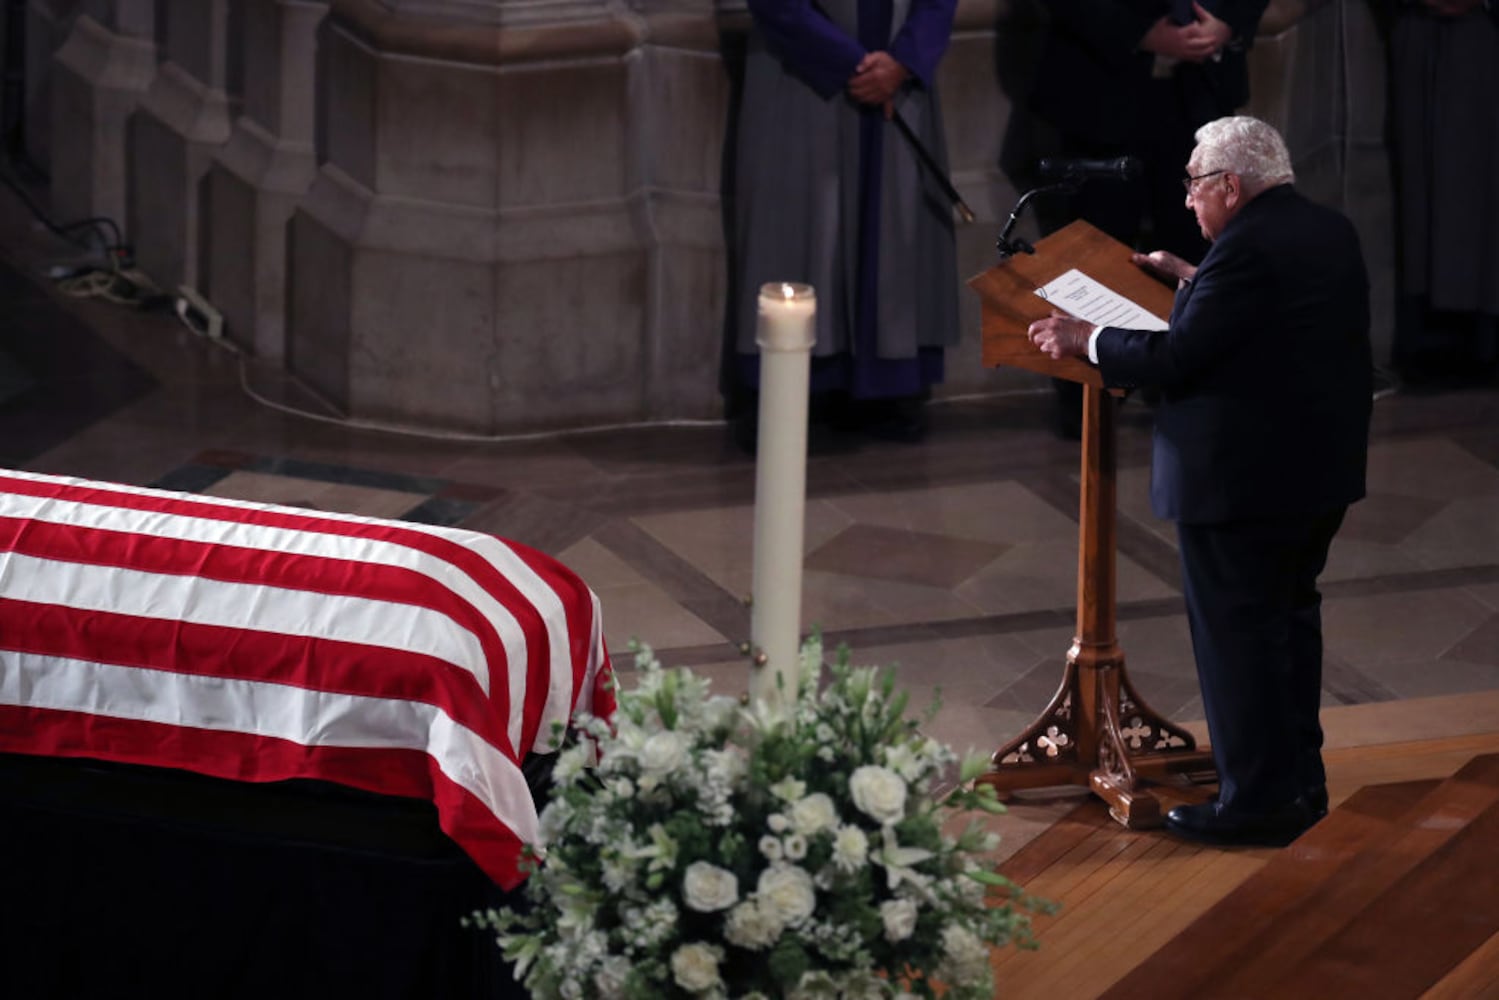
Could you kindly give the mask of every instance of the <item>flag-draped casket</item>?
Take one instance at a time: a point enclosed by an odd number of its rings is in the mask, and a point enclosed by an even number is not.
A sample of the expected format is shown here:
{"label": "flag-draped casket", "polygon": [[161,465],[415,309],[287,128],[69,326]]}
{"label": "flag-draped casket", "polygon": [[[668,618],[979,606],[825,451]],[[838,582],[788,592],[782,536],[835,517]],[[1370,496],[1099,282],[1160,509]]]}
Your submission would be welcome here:
{"label": "flag-draped casket", "polygon": [[549,750],[554,733],[583,711],[608,717],[613,711],[612,679],[596,595],[558,561],[523,545],[476,532],[0,470],[0,751],[146,764],[253,782],[309,778],[434,802],[442,828],[498,885],[515,886],[521,847],[537,838],[537,812],[520,766],[527,753]]}

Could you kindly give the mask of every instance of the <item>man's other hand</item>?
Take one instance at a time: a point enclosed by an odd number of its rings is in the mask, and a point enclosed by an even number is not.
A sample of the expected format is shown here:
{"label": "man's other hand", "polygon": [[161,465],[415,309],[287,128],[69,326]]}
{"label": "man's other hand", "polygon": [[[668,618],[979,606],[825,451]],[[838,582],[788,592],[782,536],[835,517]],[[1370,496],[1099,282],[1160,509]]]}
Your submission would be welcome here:
{"label": "man's other hand", "polygon": [[1233,30],[1231,26],[1211,13],[1194,0],[1193,7],[1196,20],[1194,24],[1188,26],[1189,30],[1194,28],[1201,34],[1211,39],[1213,43],[1211,55],[1215,55],[1231,42],[1233,35]]}
{"label": "man's other hand", "polygon": [[1028,337],[1037,348],[1054,360],[1072,356],[1087,356],[1089,339],[1093,328],[1091,323],[1054,311],[1051,317],[1033,322],[1028,329]]}
{"label": "man's other hand", "polygon": [[1178,256],[1166,251],[1157,250],[1146,254],[1132,252],[1131,259],[1135,265],[1167,278],[1182,282],[1190,281],[1195,275],[1197,268]]}

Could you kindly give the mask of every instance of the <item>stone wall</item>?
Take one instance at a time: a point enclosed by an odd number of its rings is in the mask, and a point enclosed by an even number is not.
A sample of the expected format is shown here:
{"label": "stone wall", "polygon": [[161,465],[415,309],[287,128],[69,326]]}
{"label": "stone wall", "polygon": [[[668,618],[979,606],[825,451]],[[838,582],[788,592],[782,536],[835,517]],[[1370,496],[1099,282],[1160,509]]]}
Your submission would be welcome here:
{"label": "stone wall", "polygon": [[[163,286],[192,285],[225,313],[228,335],[267,365],[286,369],[353,416],[485,433],[629,420],[715,416],[728,284],[724,248],[739,57],[748,15],[732,0],[359,0],[29,0],[29,102],[45,101],[44,123],[27,130],[31,159],[50,167],[57,216],[107,215],[125,222],[141,263]],[[1305,188],[1355,215],[1380,272],[1390,243],[1387,169],[1380,139],[1383,50],[1362,3],[1339,0],[1274,0],[1253,57],[1254,111],[1284,128]],[[940,73],[954,182],[979,219],[959,229],[959,268],[965,278],[993,263],[993,241],[1018,196],[1009,176],[1045,149],[1048,136],[1023,110],[1043,17],[1039,0],[961,0],[951,48]],[[946,395],[1033,385],[1035,376],[979,366],[977,300],[964,290],[964,341],[950,353]],[[1388,353],[1388,314],[1378,304],[1380,355]]]}

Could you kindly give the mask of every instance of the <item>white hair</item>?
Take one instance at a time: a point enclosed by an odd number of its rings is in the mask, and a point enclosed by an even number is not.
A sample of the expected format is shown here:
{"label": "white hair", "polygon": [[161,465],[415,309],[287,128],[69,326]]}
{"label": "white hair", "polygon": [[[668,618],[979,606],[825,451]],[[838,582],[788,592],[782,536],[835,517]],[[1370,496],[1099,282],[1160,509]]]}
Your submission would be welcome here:
{"label": "white hair", "polygon": [[1223,117],[1205,124],[1194,133],[1199,150],[1195,165],[1198,172],[1223,171],[1239,175],[1248,188],[1256,191],[1279,184],[1295,182],[1288,149],[1281,135],[1270,124],[1250,116]]}

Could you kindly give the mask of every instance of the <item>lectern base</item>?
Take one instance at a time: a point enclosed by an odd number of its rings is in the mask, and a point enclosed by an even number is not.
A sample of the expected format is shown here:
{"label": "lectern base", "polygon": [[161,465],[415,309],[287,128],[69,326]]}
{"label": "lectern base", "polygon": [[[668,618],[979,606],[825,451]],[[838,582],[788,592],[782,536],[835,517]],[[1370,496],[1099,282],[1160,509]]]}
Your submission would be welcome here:
{"label": "lectern base", "polygon": [[1160,792],[1172,803],[1183,800],[1184,787],[1217,780],[1211,752],[1198,748],[1192,735],[1154,712],[1133,689],[1116,644],[1101,659],[1073,647],[1061,685],[1049,706],[1027,730],[993,754],[991,769],[977,779],[1002,793],[1043,787],[1085,786],[1109,805],[1111,817],[1130,829],[1145,829],[1161,825],[1164,813]]}
{"label": "lectern base", "polygon": [[1205,750],[1134,758],[1135,777],[1133,785],[1119,775],[1098,768],[1088,769],[1079,765],[1047,765],[1037,768],[1023,767],[995,768],[976,779],[995,788],[1002,800],[1008,800],[1012,792],[1030,789],[1065,787],[1085,787],[1107,804],[1111,818],[1129,829],[1149,829],[1161,826],[1165,812],[1178,803],[1201,800],[1189,789],[1216,781],[1211,752]]}

